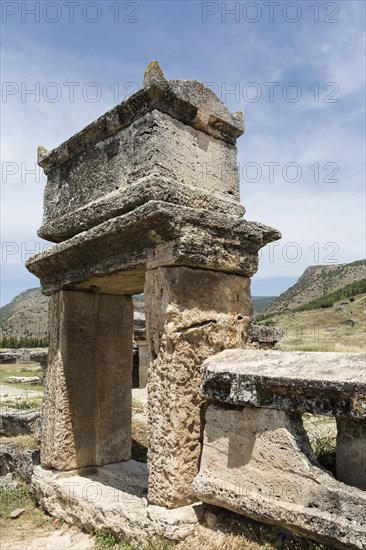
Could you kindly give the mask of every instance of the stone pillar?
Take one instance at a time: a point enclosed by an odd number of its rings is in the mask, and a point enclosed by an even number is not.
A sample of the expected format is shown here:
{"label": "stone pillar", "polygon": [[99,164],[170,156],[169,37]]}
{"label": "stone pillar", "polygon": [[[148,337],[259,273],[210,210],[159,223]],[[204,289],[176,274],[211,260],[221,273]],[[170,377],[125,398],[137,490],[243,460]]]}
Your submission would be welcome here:
{"label": "stone pillar", "polygon": [[245,347],[247,329],[252,313],[249,278],[225,273],[184,267],[162,267],[147,272],[145,290],[147,332],[151,358],[148,372],[149,440],[149,499],[152,503],[171,508],[185,505],[195,500],[191,486],[193,479],[198,471],[202,437],[201,411],[203,400],[200,394],[200,367],[206,358],[224,349]]}
{"label": "stone pillar", "polygon": [[148,344],[146,340],[138,341],[139,355],[139,388],[145,388],[147,384],[147,372],[149,360]]}
{"label": "stone pillar", "polygon": [[50,341],[43,410],[43,425],[41,455],[41,466],[62,471],[82,467],[107,464],[129,459],[131,451],[131,394],[132,376],[133,306],[131,297],[73,291],[60,291],[50,299]]}
{"label": "stone pillar", "polygon": [[337,479],[349,485],[354,486],[366,491],[366,423],[364,418],[361,418],[337,417],[337,435],[336,458],[336,467]]}

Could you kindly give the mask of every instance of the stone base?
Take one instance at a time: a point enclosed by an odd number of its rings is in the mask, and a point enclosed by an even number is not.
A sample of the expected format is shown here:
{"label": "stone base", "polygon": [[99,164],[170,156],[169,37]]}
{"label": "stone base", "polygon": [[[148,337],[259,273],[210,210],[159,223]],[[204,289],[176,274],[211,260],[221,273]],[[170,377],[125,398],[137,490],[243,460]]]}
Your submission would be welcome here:
{"label": "stone base", "polygon": [[175,541],[183,539],[193,531],[203,514],[203,507],[201,503],[172,510],[148,504],[147,499],[148,472],[147,465],[132,460],[91,469],[65,472],[44,469],[40,466],[36,466],[32,479],[32,492],[42,507],[52,515],[56,516],[89,532],[93,530],[111,530],[118,538],[137,543],[155,536],[162,536]]}
{"label": "stone base", "polygon": [[365,519],[366,493],[338,481],[318,464],[313,455],[299,414],[273,410],[248,407],[231,409],[216,405],[210,405],[206,413],[205,433],[200,470],[193,483],[194,492],[200,500],[209,504],[220,506],[260,521],[280,526],[303,536],[340,548],[365,549],[366,533]]}

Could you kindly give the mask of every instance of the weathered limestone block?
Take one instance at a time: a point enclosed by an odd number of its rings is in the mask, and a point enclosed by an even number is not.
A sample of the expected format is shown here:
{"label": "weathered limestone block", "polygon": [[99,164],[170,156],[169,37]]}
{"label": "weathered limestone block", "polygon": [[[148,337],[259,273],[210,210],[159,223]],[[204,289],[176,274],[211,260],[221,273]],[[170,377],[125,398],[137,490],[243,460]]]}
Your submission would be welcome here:
{"label": "weathered limestone block", "polygon": [[235,146],[214,138],[179,121],[164,113],[154,110],[134,122],[128,127],[80,152],[67,161],[49,170],[45,194],[44,226],[40,230],[41,235],[59,242],[111,218],[129,211],[151,200],[162,200],[196,208],[206,208],[240,216],[245,212],[239,201],[239,186]]}
{"label": "weathered limestone block", "polygon": [[200,367],[202,361],[214,353],[226,348],[244,346],[247,339],[247,327],[251,319],[252,311],[249,279],[245,277],[183,267],[170,267],[147,271],[145,291],[147,330],[151,361],[148,369],[149,419],[149,499],[152,503],[171,508],[184,505],[194,500],[191,483],[198,470],[200,453],[202,401],[199,391],[200,383]]}
{"label": "weathered limestone block", "polygon": [[337,436],[336,459],[336,465],[337,479],[351,485],[366,491],[366,421],[361,419],[337,418]]}
{"label": "weathered limestone block", "polygon": [[143,291],[146,270],[161,266],[182,265],[249,276],[256,272],[258,265],[258,250],[270,242],[281,237],[280,233],[274,229],[258,223],[242,220],[237,217],[160,202],[152,201],[129,213],[105,222],[50,249],[29,259],[26,265],[31,272],[41,279],[43,290],[48,295],[63,289],[76,289],[96,291],[111,294],[135,294]]}
{"label": "weathered limestone block", "polygon": [[249,338],[251,347],[259,349],[274,349],[277,344],[283,336],[283,331],[276,327],[271,327],[263,325],[258,324],[253,321],[249,327]]}
{"label": "weathered limestone block", "polygon": [[0,436],[7,437],[12,437],[20,435],[31,434],[35,432],[40,415],[39,411],[35,410],[27,410],[7,409],[5,408],[0,411]]}
{"label": "weathered limestone block", "polygon": [[43,423],[42,428],[41,462],[44,467],[65,470],[87,466],[107,464],[129,459],[131,447],[131,411],[133,312],[132,298],[128,297],[80,292],[63,291],[50,298],[50,335],[49,362],[47,371],[42,416]]}
{"label": "weathered limestone block", "polygon": [[44,221],[38,235],[55,242],[62,241],[105,221],[129,211],[151,200],[161,200],[195,208],[203,208],[241,216],[246,212],[239,200],[239,180],[236,162],[236,139],[244,132],[242,115],[230,113],[210,89],[195,81],[166,81],[161,71],[159,78],[150,76],[144,80],[144,88],[107,113],[49,153],[43,148],[39,148],[39,163],[48,176],[44,199]]}
{"label": "weathered limestone block", "polygon": [[279,525],[300,534],[322,542],[330,543],[338,548],[366,549],[366,529],[365,520],[366,493],[347,486],[333,478],[331,474],[318,465],[311,451],[310,445],[299,414],[273,410],[248,407],[231,409],[220,405],[210,405],[207,410],[203,448],[200,470],[193,483],[194,492],[199,499],[210,504],[221,506],[261,521]]}
{"label": "weathered limestone block", "polygon": [[202,514],[202,503],[172,510],[149,504],[146,500],[148,480],[147,465],[130,460],[97,468],[92,472],[86,470],[67,472],[58,472],[54,470],[46,470],[39,466],[35,468],[32,480],[32,492],[40,504],[51,514],[90,532],[98,530],[112,531],[117,537],[134,543],[142,547],[150,537],[161,536],[177,541],[182,540],[194,531]]}
{"label": "weathered limestone block", "polygon": [[202,367],[202,392],[207,397],[211,397],[228,404],[245,405],[325,415],[353,417],[366,419],[366,375],[364,353],[339,353],[327,352],[321,353],[255,350],[228,350],[208,359]]}
{"label": "weathered limestone block", "polygon": [[148,344],[146,340],[138,341],[139,357],[139,388],[144,388],[147,384],[147,374],[149,362],[149,355]]}

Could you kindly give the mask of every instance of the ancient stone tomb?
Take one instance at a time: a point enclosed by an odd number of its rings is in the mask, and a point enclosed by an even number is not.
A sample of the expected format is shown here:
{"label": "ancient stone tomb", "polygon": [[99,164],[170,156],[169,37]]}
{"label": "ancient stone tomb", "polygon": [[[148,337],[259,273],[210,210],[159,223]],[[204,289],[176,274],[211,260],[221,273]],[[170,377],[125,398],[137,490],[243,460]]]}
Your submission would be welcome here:
{"label": "ancient stone tomb", "polygon": [[[50,296],[50,342],[42,420],[41,466],[36,467],[31,484],[38,499],[48,511],[87,529],[108,528],[120,536],[139,541],[157,533],[175,539],[184,537],[196,523],[204,504],[193,504],[199,499],[342,547],[366,548],[363,512],[365,507],[366,411],[362,358],[350,354],[307,354],[244,350],[251,341],[272,347],[263,327],[253,328],[250,278],[258,268],[258,249],[281,236],[275,229],[243,219],[236,159],[236,140],[243,132],[242,114],[231,114],[213,93],[197,81],[166,81],[157,62],[152,62],[146,71],[143,88],[51,152],[39,149],[39,162],[48,176],[44,199],[44,221],[38,235],[56,243],[53,248],[28,260],[27,268],[40,278],[44,292]],[[131,402],[133,351],[133,294],[145,294],[148,353],[148,409],[149,435],[148,466],[131,460]],[[338,425],[337,480],[319,465],[312,452],[300,417],[303,412],[336,416]]]}
{"label": "ancient stone tomb", "polygon": [[202,397],[200,393],[200,366],[206,358],[224,349],[245,347],[251,315],[250,278],[257,270],[259,248],[280,237],[279,232],[269,227],[242,219],[245,210],[239,201],[239,185],[235,142],[243,132],[242,114],[232,114],[207,87],[195,81],[167,81],[157,63],[153,62],[146,71],[143,88],[51,152],[39,148],[39,163],[48,177],[44,198],[44,220],[38,235],[58,244],[51,249],[30,259],[26,267],[39,278],[45,293],[52,296],[50,306],[50,347],[43,412],[42,468],[64,472],[128,461],[131,453],[131,390],[133,321],[132,294],[144,292],[150,363],[148,373],[149,420],[148,499],[150,503],[172,508],[188,504],[196,499],[192,490],[192,482],[198,471],[202,437]]}

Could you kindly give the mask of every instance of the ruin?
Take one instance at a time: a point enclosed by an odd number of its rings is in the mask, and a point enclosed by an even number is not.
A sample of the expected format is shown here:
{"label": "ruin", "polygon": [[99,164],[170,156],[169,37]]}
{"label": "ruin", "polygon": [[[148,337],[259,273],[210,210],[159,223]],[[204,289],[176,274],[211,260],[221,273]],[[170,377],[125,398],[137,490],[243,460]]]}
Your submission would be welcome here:
{"label": "ruin", "polygon": [[[32,482],[35,494],[47,510],[87,528],[106,526],[120,536],[137,539],[156,532],[173,538],[184,536],[199,518],[196,481],[201,461],[206,398],[200,391],[202,362],[225,349],[244,349],[248,343],[253,312],[250,291],[250,278],[258,269],[258,250],[281,236],[276,229],[243,219],[245,210],[240,202],[235,140],[244,132],[242,113],[231,114],[210,89],[195,81],[167,81],[157,63],[153,61],[146,70],[143,88],[51,152],[39,148],[39,163],[47,175],[43,223],[38,235],[56,243],[53,248],[28,260],[27,268],[40,279],[44,293],[50,295],[50,343],[43,410],[41,464],[35,471]],[[133,353],[133,319],[132,294],[144,293],[146,306],[146,338],[148,346],[148,466],[131,461],[131,400]],[[97,485],[99,498],[91,503],[85,494],[89,482]],[[256,334],[258,343],[266,337]]]}

